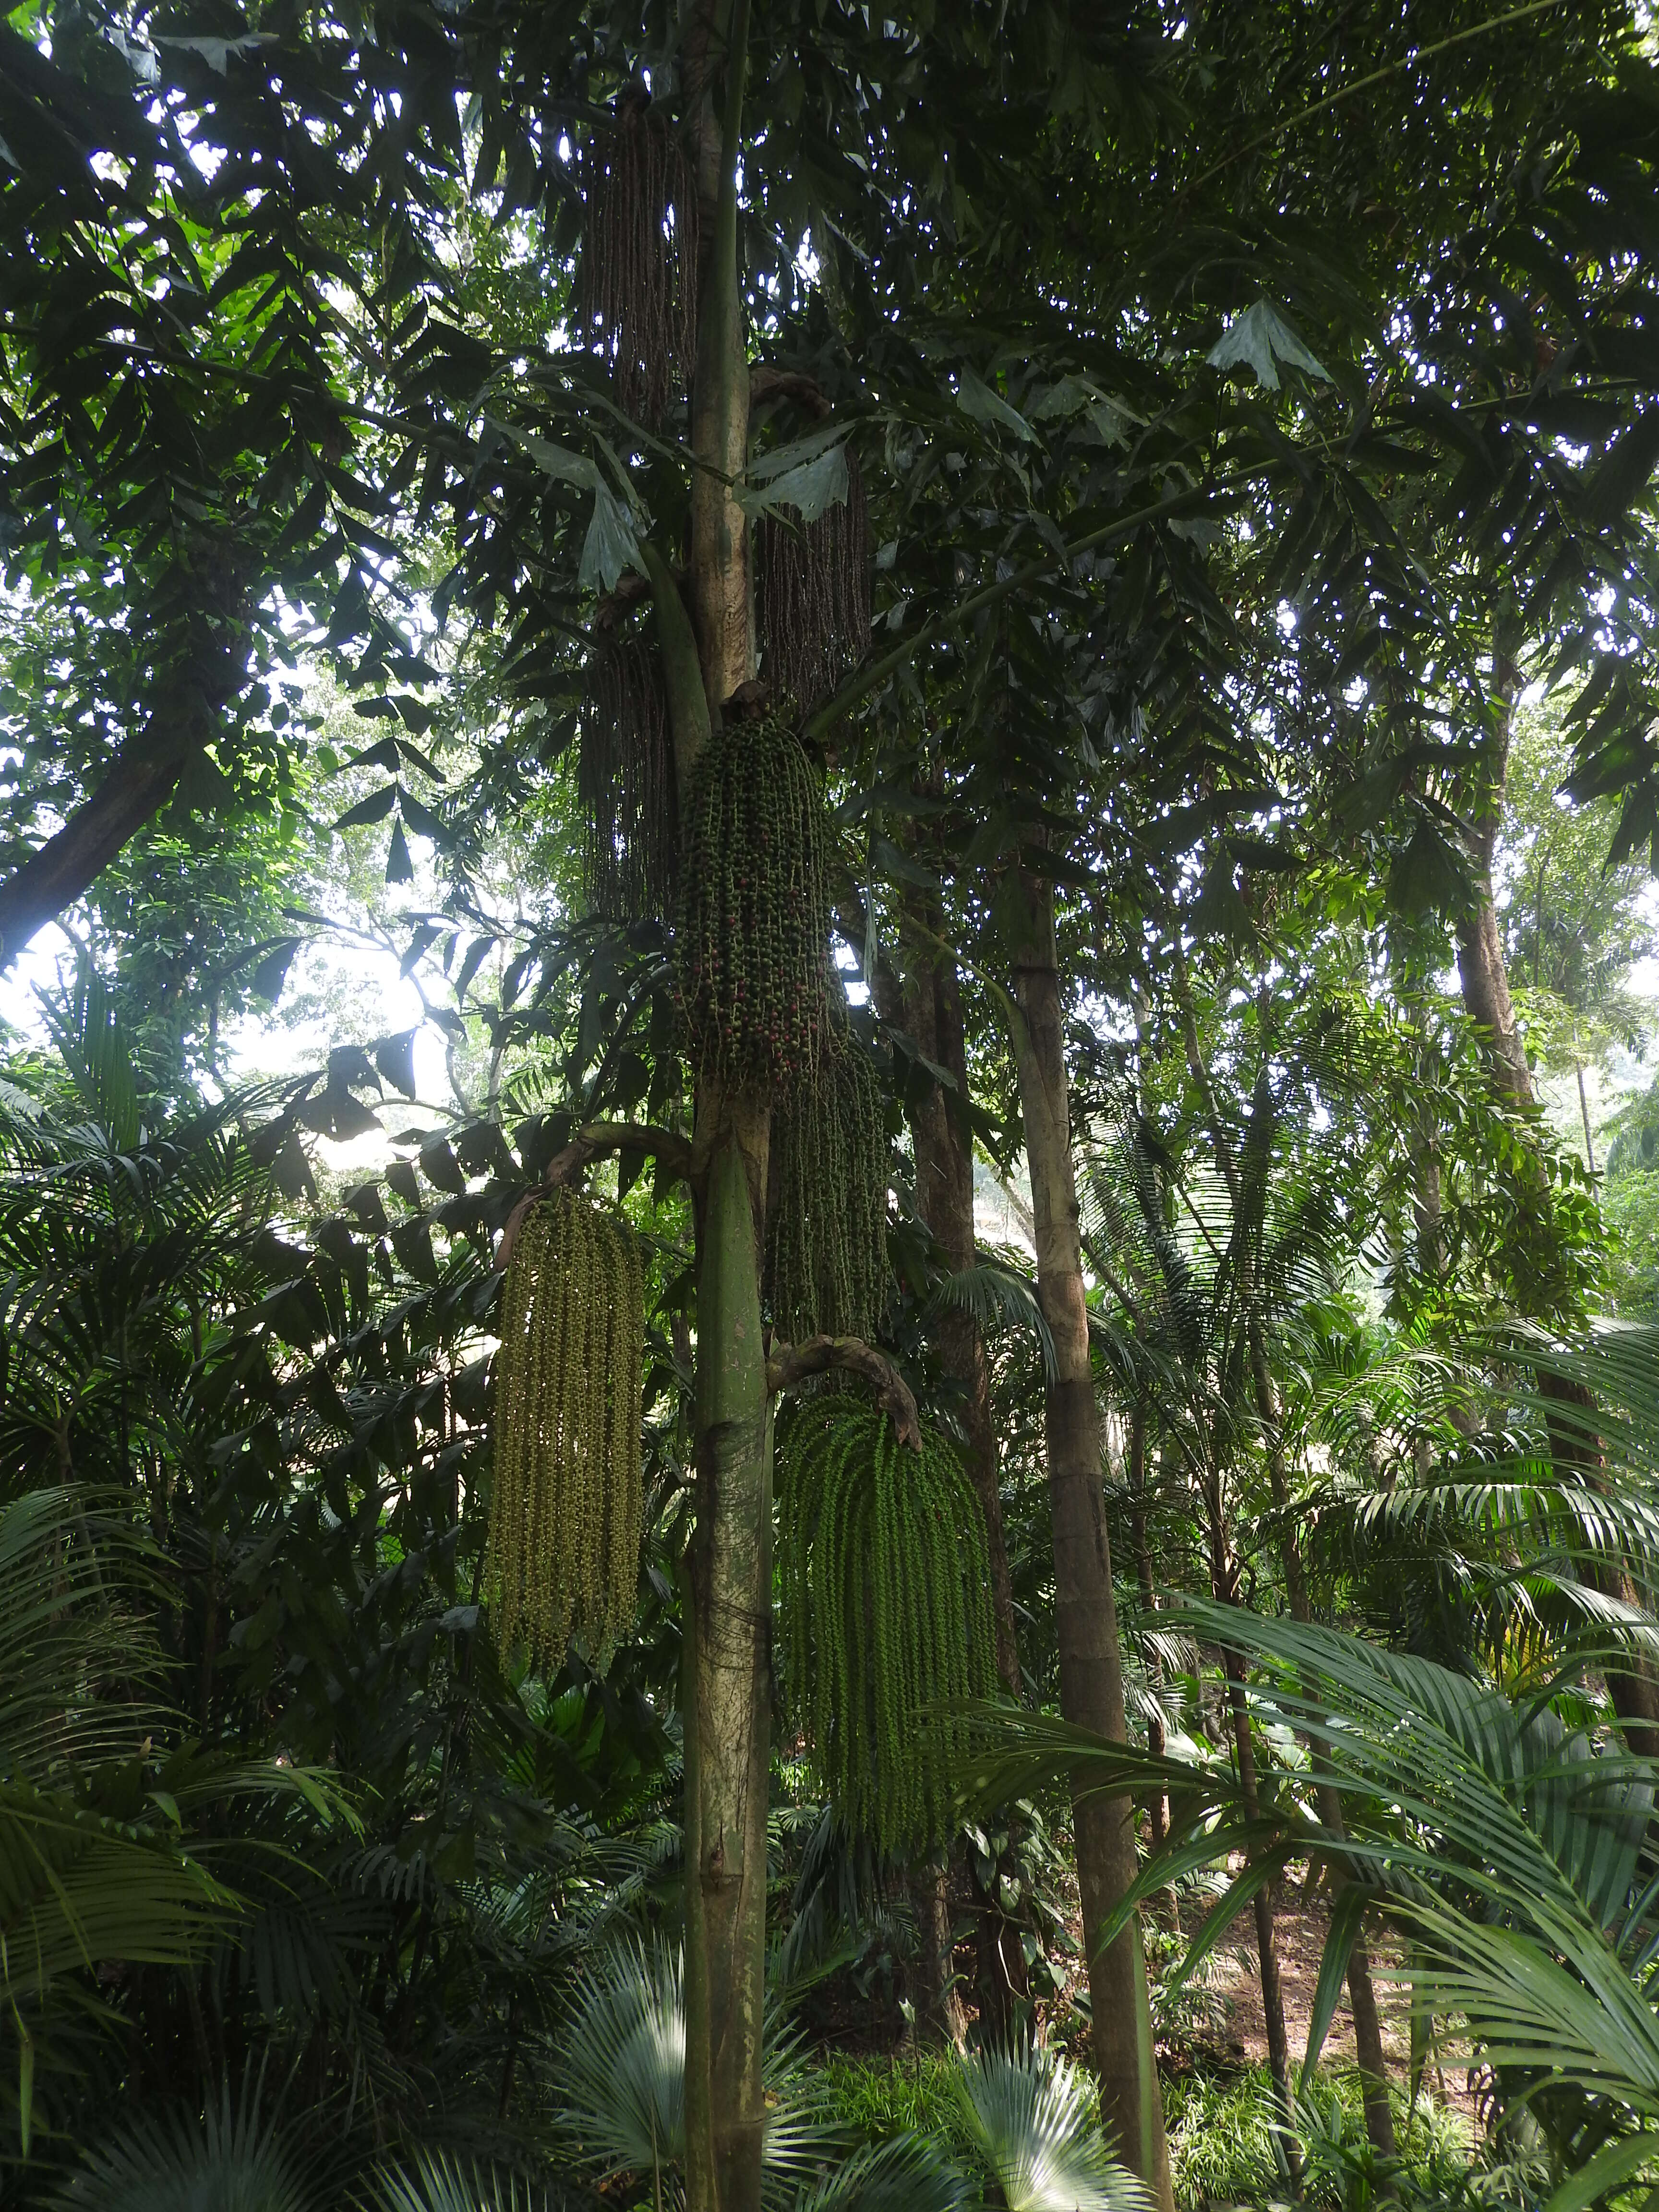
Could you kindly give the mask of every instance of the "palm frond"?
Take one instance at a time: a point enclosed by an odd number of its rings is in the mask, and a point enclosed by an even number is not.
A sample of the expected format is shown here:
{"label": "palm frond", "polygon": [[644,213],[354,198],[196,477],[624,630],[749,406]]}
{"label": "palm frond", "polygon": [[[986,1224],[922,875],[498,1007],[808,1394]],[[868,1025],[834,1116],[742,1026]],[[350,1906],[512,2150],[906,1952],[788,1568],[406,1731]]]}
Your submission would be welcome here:
{"label": "palm frond", "polygon": [[960,2059],[954,2082],[966,2130],[1010,2212],[1146,2212],[1152,2200],[1142,2184],[1112,2158],[1093,2110],[1093,2100],[1078,2074],[1065,2059],[1033,2042],[976,2051]]}
{"label": "palm frond", "polygon": [[358,2212],[555,2212],[568,2201],[564,2191],[533,2185],[522,2177],[459,2161],[443,2153],[423,2152],[409,2166],[384,2166],[377,2172],[367,2193],[357,2200]]}
{"label": "palm frond", "polygon": [[927,1299],[920,1318],[925,1329],[945,1312],[967,1312],[988,1336],[1005,1326],[1026,1329],[1035,1337],[1042,1358],[1045,1377],[1052,1382],[1057,1371],[1056,1355],[1052,1336],[1030,1282],[1011,1265],[998,1260],[981,1258],[971,1266],[943,1276]]}
{"label": "palm frond", "polygon": [[143,2117],[83,2156],[83,2164],[55,2199],[61,2212],[321,2212],[323,2198],[291,2130],[262,2112],[258,2079],[252,2075],[233,2106],[228,2087],[199,2113],[184,2110]]}

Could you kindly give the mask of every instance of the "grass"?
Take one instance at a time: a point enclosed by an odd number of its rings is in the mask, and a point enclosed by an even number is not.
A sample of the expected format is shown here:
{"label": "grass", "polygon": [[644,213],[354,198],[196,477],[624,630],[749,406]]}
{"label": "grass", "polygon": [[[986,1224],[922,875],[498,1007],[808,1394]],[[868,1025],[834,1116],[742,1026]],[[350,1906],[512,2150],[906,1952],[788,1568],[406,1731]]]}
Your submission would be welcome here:
{"label": "grass", "polygon": [[869,2142],[880,2142],[907,2131],[932,2136],[960,2154],[971,2149],[954,2092],[955,2063],[939,2052],[921,2051],[898,2057],[834,2054],[814,2074],[822,2088],[827,2114]]}
{"label": "grass", "polygon": [[[1206,2204],[1283,2205],[1289,2192],[1273,2143],[1270,2076],[1263,2067],[1223,2076],[1199,2072],[1165,2082],[1165,2112],[1176,2201],[1182,2212],[1200,2212]],[[868,2142],[908,2132],[930,2137],[971,2165],[975,2156],[953,2094],[953,2063],[940,2053],[921,2051],[899,2057],[833,2054],[811,2070],[823,2115]],[[1303,2125],[1307,2203],[1322,2212],[1370,2212],[1377,2199],[1357,2078],[1350,2072],[1316,2075]],[[1394,2094],[1396,2136],[1403,2152],[1398,2195],[1405,2207],[1470,2212],[1468,2181],[1474,2149],[1467,2124],[1458,2115],[1422,2103],[1408,2118],[1404,2097]]]}
{"label": "grass", "polygon": [[[1196,2074],[1166,2084],[1165,2110],[1175,2197],[1182,2212],[1195,2212],[1206,2203],[1264,2204],[1287,2194],[1272,2138],[1270,2077],[1263,2066],[1224,2077]],[[1316,2075],[1303,2130],[1309,2203],[1351,2210],[1376,2198],[1358,2084],[1352,2073]],[[1408,2118],[1405,2100],[1396,2090],[1393,2095],[1396,2138],[1401,2152],[1400,2193],[1406,2203],[1446,2204],[1465,2202],[1473,2147],[1467,2124],[1457,2115],[1421,2103]]]}

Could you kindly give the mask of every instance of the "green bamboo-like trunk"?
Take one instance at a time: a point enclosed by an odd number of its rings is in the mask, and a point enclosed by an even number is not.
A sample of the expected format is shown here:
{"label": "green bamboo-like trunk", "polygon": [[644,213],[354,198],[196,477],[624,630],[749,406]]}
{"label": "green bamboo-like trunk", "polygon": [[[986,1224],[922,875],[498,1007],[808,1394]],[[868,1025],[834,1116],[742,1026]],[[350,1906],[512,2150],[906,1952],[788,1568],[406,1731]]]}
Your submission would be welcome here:
{"label": "green bamboo-like trunk", "polygon": [[[1035,1222],[1039,1300],[1055,1346],[1055,1374],[1045,1394],[1045,1440],[1053,1528],[1061,1711],[1066,1718],[1119,1742],[1127,1740],[1121,1665],[1103,1494],[1101,1436],[1091,1371],[1061,1009],[1055,957],[1052,884],[1029,873],[1022,880],[1023,939],[1015,956],[1015,1047]],[[1103,1949],[1099,1931],[1136,1875],[1137,1850],[1130,1802],[1093,1795],[1074,1802],[1074,1830],[1102,2108],[1121,2156],[1143,2180],[1164,2212],[1171,2212],[1173,2198],[1139,1923]]]}
{"label": "green bamboo-like trunk", "polygon": [[[685,1742],[686,2173],[688,2212],[759,2212],[764,2115],[762,2081],[770,1675],[772,1433],[759,1294],[771,1115],[768,1102],[705,1079],[699,1085],[693,1152],[696,1197],[696,1529],[688,1565],[683,1714]],[[690,0],[681,19],[684,124],[702,214],[691,435],[696,459],[684,593],[659,556],[649,559],[683,799],[700,749],[734,693],[753,675],[744,520],[731,488],[746,464],[749,384],[738,279],[736,182],[748,27],[748,0]]]}

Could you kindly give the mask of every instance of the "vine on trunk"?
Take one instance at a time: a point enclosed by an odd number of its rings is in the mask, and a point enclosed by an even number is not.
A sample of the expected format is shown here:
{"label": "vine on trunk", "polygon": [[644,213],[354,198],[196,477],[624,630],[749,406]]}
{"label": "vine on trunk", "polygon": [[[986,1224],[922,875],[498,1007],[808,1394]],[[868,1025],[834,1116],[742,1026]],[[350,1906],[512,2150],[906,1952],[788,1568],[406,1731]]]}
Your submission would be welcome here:
{"label": "vine on trunk", "polygon": [[774,1097],[787,1095],[817,1067],[829,1024],[830,906],[827,874],[827,823],[820,781],[791,724],[779,715],[745,720],[729,717],[702,750],[686,801],[675,956],[678,988],[692,1055],[700,1074]]}
{"label": "vine on trunk", "polygon": [[866,501],[856,457],[848,450],[847,496],[810,522],[792,521],[771,512],[762,514],[756,529],[755,559],[757,615],[763,646],[763,671],[774,697],[793,699],[799,710],[807,713],[830,696],[869,648],[872,613]]}
{"label": "vine on trunk", "polygon": [[838,1394],[800,1401],[781,1431],[777,1464],[787,1686],[823,1784],[853,1828],[889,1850],[925,1851],[945,1841],[954,1824],[954,1778],[969,1749],[965,1720],[949,1705],[992,1693],[995,1672],[984,1528],[977,1498],[953,1448],[926,1430],[920,1454],[902,1447],[886,1416]]}
{"label": "vine on trunk", "polygon": [[555,1672],[574,1633],[601,1669],[634,1620],[642,1511],[641,1437],[644,1277],[641,1249],[631,1231],[569,1191],[555,1190],[536,1203],[520,1224],[503,1286],[500,1350],[496,1358],[493,1485],[484,1583],[502,1647],[524,1639],[544,1672]]}
{"label": "vine on trunk", "polygon": [[653,429],[660,425],[677,390],[689,382],[692,362],[697,246],[696,194],[686,158],[668,117],[653,106],[647,89],[635,84],[621,93],[611,126],[596,130],[585,149],[586,232],[581,262],[581,307],[592,342],[612,366],[616,404],[636,422]]}
{"label": "vine on trunk", "polygon": [[584,877],[589,908],[609,920],[624,923],[662,917],[672,910],[677,872],[674,775],[667,703],[658,653],[647,636],[635,635],[600,647],[592,665],[592,688],[581,710],[577,781],[584,830]]}
{"label": "vine on trunk", "polygon": [[887,1269],[885,1237],[889,1153],[884,1103],[876,1067],[847,1036],[831,1031],[814,1076],[800,1084],[773,1121],[773,1154],[775,1168],[768,1255],[767,1298],[779,1334],[793,1341],[820,1334],[873,1339],[885,1300]]}

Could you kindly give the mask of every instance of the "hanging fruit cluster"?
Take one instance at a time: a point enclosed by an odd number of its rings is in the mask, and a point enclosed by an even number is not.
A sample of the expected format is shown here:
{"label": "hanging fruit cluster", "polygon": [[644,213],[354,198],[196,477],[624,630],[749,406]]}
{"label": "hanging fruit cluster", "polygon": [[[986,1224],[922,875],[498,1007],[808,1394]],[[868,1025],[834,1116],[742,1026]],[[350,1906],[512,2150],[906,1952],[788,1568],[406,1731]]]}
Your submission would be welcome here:
{"label": "hanging fruit cluster", "polygon": [[863,658],[870,643],[872,610],[866,497],[857,458],[848,451],[848,495],[809,523],[767,512],[757,524],[754,555],[757,618],[763,644],[762,672],[775,699],[789,700],[804,714],[823,702]]}
{"label": "hanging fruit cluster", "polygon": [[484,1577],[497,1638],[504,1649],[525,1642],[541,1671],[556,1673],[573,1634],[600,1669],[634,1623],[642,1512],[641,1427],[644,1274],[641,1247],[630,1231],[568,1191],[556,1190],[538,1200],[520,1222],[506,1276],[496,1364],[492,1494]]}
{"label": "hanging fruit cluster", "polygon": [[881,1083],[875,1066],[845,1031],[831,1029],[817,1067],[775,1113],[772,1131],[773,1182],[766,1290],[770,1315],[781,1337],[797,1341],[817,1334],[873,1339],[886,1300],[886,1212],[890,1152]]}
{"label": "hanging fruit cluster", "polygon": [[985,1534],[978,1502],[953,1448],[927,1431],[920,1455],[900,1443],[887,1417],[842,1394],[802,1400],[782,1426],[779,1440],[780,1566],[787,1692],[822,1780],[851,1828],[889,1851],[925,1852],[945,1841],[952,1829],[955,1778],[969,1751],[966,1719],[948,1709],[957,1701],[990,1695],[995,1678]]}
{"label": "hanging fruit cluster", "polygon": [[648,637],[637,633],[599,647],[590,666],[590,690],[581,708],[577,773],[578,793],[584,829],[584,884],[591,912],[620,923],[665,918],[672,908],[677,872],[674,775],[668,712],[658,653]]}
{"label": "hanging fruit cluster", "polygon": [[597,127],[584,146],[585,212],[580,307],[590,338],[611,363],[614,400],[624,414],[649,428],[659,427],[678,390],[688,385],[692,361],[697,206],[694,179],[671,121],[652,101],[643,85],[624,89],[609,121]]}
{"label": "hanging fruit cluster", "polygon": [[827,874],[828,823],[819,779],[789,720],[775,714],[751,720],[727,719],[703,749],[685,799],[675,956],[678,988],[691,1054],[699,1074],[775,1099],[814,1074],[823,1050],[829,1018],[830,908]]}

